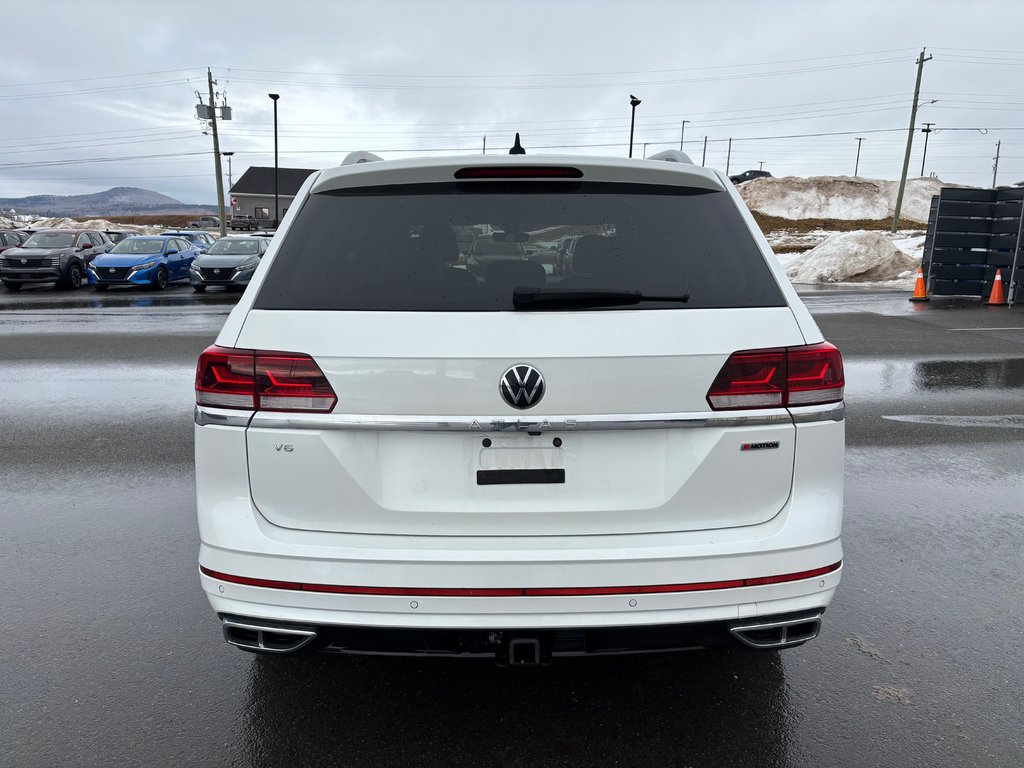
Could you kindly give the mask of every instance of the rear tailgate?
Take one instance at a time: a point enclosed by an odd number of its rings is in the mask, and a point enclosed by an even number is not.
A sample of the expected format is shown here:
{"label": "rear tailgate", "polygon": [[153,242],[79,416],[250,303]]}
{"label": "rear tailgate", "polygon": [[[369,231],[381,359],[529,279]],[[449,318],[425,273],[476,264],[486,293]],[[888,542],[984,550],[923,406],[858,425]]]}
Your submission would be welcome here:
{"label": "rear tailgate", "polygon": [[[250,311],[235,346],[312,354],[339,398],[331,415],[257,414],[246,433],[253,504],[272,524],[295,529],[379,534],[536,536],[702,530],[756,524],[774,517],[788,500],[792,481],[796,429],[784,410],[711,414],[705,395],[728,356],[736,350],[805,343],[789,307],[537,313],[467,313]],[[502,373],[515,364],[530,364],[545,377],[544,399],[524,411],[509,406],[499,395]],[[481,484],[481,479],[531,479],[524,483]],[[769,444],[769,450],[742,451],[744,443]],[[512,475],[494,474],[493,470],[520,470]]]}

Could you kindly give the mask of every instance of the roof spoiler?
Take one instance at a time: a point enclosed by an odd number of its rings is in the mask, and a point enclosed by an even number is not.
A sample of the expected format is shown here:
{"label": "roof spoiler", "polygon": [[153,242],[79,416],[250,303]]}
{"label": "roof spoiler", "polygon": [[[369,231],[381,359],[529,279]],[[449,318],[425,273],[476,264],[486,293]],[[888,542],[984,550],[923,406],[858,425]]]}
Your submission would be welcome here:
{"label": "roof spoiler", "polygon": [[340,165],[343,166],[358,164],[383,160],[384,159],[372,153],[365,151],[352,151],[344,159]]}
{"label": "roof spoiler", "polygon": [[665,161],[669,162],[693,164],[693,162],[687,154],[679,150],[670,149],[659,152],[647,158],[648,160]]}

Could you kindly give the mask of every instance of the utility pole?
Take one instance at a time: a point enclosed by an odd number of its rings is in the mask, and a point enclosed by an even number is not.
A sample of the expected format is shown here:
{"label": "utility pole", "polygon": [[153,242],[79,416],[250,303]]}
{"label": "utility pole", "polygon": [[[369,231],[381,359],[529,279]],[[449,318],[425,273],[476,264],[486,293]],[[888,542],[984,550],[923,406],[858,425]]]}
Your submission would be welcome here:
{"label": "utility pole", "polygon": [[908,172],[917,112],[924,62],[931,60],[931,56],[926,57],[924,47],[917,61],[917,72],[907,142],[899,187],[896,201],[891,229],[891,233],[896,233],[898,228]]}
{"label": "utility pole", "polygon": [[929,134],[934,130],[930,127],[936,123],[925,122],[925,127],[921,129],[921,132],[925,134],[925,141],[923,150],[921,170],[920,176],[924,177],[925,173],[925,163],[927,152]]}
{"label": "utility pole", "polygon": [[861,144],[864,138],[856,138],[857,143],[857,149],[855,165],[855,170],[854,177],[858,177],[859,165],[859,160],[861,149]]}
{"label": "utility pole", "polygon": [[482,154],[486,154],[486,135],[483,136],[483,141]]}
{"label": "utility pole", "polygon": [[1000,152],[1001,140],[997,141],[996,154],[994,160],[993,173],[992,188],[994,189],[996,185]]}
{"label": "utility pole", "polygon": [[731,152],[732,138],[730,137],[728,141],[727,158],[726,175],[730,174],[729,173],[731,158]]}
{"label": "utility pole", "polygon": [[762,170],[763,170],[764,161],[759,161],[759,171]]}
{"label": "utility pole", "polygon": [[681,124],[680,143],[680,151],[683,151],[683,140],[685,128],[685,124],[691,121],[687,120],[683,120]]}
{"label": "utility pole", "polygon": [[707,148],[708,140],[708,136],[705,136],[704,139],[702,159],[702,166],[705,166],[706,160]]}
{"label": "utility pole", "polygon": [[222,167],[217,124],[216,109],[213,87],[214,83],[211,71],[208,67],[208,84],[210,104],[210,117],[213,140],[213,149],[215,161],[215,168],[218,210],[219,214],[219,237],[226,237],[226,229]]}

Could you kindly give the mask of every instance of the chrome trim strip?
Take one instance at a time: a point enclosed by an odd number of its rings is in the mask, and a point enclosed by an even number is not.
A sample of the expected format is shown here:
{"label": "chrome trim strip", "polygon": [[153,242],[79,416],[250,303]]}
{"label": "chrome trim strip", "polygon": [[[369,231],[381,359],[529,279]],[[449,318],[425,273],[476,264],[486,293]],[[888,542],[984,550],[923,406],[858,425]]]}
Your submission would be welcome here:
{"label": "chrome trim strip", "polygon": [[583,416],[552,416],[529,419],[511,419],[493,416],[462,417],[332,414],[290,414],[267,412],[256,412],[249,423],[252,428],[278,429],[461,432],[534,432],[698,428],[718,428],[756,426],[793,423],[792,415],[783,410],[757,412],[740,415],[725,413],[710,414],[706,413],[616,414]]}
{"label": "chrome trim strip", "polygon": [[248,426],[253,416],[253,412],[240,410],[216,408],[196,405],[194,412],[194,420],[196,425],[202,426],[211,425],[237,427],[244,427]]}
{"label": "chrome trim strip", "polygon": [[845,402],[838,402],[825,405],[793,407],[789,409],[794,424],[822,422],[827,421],[840,422],[845,420]]}
{"label": "chrome trim strip", "polygon": [[696,428],[720,428],[747,427],[791,423],[841,422],[846,418],[844,402],[825,405],[792,408],[787,411],[759,411],[742,415],[724,412],[711,414],[703,413],[615,414],[584,416],[555,416],[532,419],[509,419],[493,416],[461,417],[385,415],[283,413],[242,411],[201,406],[195,406],[195,423],[200,426],[209,425],[274,429],[460,432],[533,432]]}

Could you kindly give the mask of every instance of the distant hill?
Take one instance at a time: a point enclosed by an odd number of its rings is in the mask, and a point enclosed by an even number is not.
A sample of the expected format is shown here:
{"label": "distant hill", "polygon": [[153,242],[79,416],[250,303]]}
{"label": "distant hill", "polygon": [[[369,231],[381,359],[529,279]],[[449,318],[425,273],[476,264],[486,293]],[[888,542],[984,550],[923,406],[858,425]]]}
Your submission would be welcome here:
{"label": "distant hill", "polygon": [[65,196],[59,195],[37,195],[20,198],[0,198],[0,208],[4,213],[13,208],[19,214],[32,214],[45,217],[63,216],[78,217],[103,217],[139,214],[171,214],[214,213],[215,206],[189,205],[163,194],[150,190],[132,187],[117,187],[91,194]]}

